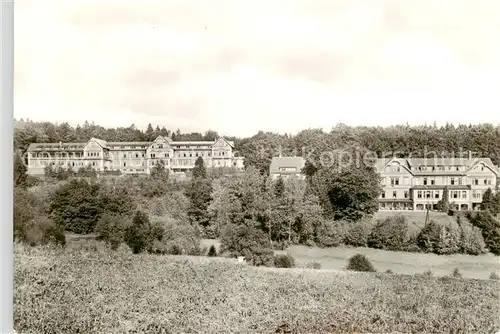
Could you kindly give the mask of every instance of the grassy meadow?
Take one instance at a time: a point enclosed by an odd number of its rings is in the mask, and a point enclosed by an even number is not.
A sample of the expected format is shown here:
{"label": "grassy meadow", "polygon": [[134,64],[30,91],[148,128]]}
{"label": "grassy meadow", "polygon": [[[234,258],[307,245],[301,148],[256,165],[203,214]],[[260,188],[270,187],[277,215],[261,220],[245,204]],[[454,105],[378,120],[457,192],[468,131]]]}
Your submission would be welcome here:
{"label": "grassy meadow", "polygon": [[15,329],[22,333],[279,333],[430,332],[492,333],[500,328],[499,281],[365,273],[329,270],[261,268],[237,263],[232,259],[181,256],[133,255],[125,246],[114,252],[101,247],[88,247],[83,243],[63,250],[51,247],[28,247],[17,243],[14,247],[14,317]]}

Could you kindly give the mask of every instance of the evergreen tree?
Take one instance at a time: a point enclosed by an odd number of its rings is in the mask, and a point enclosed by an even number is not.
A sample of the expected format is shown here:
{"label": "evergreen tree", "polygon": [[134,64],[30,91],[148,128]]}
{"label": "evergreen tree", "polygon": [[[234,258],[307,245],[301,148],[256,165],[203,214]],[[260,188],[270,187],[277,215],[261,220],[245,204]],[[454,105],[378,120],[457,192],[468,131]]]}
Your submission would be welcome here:
{"label": "evergreen tree", "polygon": [[149,238],[150,232],[150,224],[148,216],[144,212],[137,210],[133,218],[132,223],[125,231],[124,238],[125,243],[129,246],[133,253],[136,254],[140,253],[146,250],[147,246],[147,242]]}
{"label": "evergreen tree", "polygon": [[147,127],[147,129],[145,133],[147,141],[153,141],[155,139],[154,136],[154,130],[150,122]]}
{"label": "evergreen tree", "polygon": [[443,192],[443,196],[442,199],[437,202],[436,206],[438,211],[448,213],[450,207],[449,198],[449,194],[448,187],[445,187]]}
{"label": "evergreen tree", "polygon": [[493,213],[496,214],[496,212],[495,197],[490,187],[484,193],[482,199],[481,206],[481,210],[488,211]]}
{"label": "evergreen tree", "polygon": [[202,157],[198,157],[195,162],[195,165],[192,171],[193,178],[196,179],[201,178],[205,178],[207,177],[207,173],[205,165]]}
{"label": "evergreen tree", "polygon": [[27,183],[27,168],[20,154],[16,154],[14,160],[14,186],[17,187],[26,187]]}
{"label": "evergreen tree", "polygon": [[169,173],[167,169],[165,167],[165,162],[161,159],[152,169],[150,175],[153,179],[166,182],[168,181],[168,177]]}

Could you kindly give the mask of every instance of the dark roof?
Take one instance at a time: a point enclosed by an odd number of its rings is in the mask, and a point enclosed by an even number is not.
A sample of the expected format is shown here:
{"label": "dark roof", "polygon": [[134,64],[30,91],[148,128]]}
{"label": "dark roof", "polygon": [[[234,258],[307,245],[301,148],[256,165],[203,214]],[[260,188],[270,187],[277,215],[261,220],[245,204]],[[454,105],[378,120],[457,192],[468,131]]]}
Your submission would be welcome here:
{"label": "dark roof", "polygon": [[270,168],[270,172],[271,174],[276,173],[280,173],[279,168],[296,168],[296,169],[299,174],[304,167],[305,165],[305,159],[302,157],[273,157],[271,163]]}
{"label": "dark roof", "polygon": [[[467,171],[474,166],[479,163],[483,163],[487,166],[491,168],[495,173],[499,174],[499,168],[494,165],[490,158],[451,158],[439,158],[435,157],[423,158],[412,158],[408,159],[402,158],[393,158],[390,157],[386,158],[378,158],[375,166],[377,170],[381,171],[384,167],[386,165],[392,161],[396,161],[402,165],[410,169],[413,167],[426,166],[464,166]],[[438,173],[449,174],[458,171],[438,171]],[[427,173],[426,171],[412,171],[412,173]],[[434,173],[428,175],[436,175],[435,171]]]}

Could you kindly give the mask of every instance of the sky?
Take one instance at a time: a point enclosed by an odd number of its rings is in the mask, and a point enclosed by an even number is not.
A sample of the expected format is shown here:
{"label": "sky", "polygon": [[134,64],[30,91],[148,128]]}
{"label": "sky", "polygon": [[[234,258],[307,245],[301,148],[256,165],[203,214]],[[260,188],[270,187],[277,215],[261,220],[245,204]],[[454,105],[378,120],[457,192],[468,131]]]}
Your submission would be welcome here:
{"label": "sky", "polygon": [[86,120],[107,127],[130,126],[145,128],[149,123],[184,132],[214,130],[226,135],[251,136],[260,130],[292,134],[307,128],[330,128],[336,124],[361,125],[472,123],[500,123],[500,0],[255,0],[168,0],[115,1],[105,0],[15,0],[14,117],[42,121],[82,123]]}

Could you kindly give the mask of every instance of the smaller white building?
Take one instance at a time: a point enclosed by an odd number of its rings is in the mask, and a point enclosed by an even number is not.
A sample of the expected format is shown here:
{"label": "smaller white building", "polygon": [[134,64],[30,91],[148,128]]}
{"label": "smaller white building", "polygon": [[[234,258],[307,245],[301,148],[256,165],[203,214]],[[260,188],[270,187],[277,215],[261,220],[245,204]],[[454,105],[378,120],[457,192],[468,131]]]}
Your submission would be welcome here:
{"label": "smaller white building", "polygon": [[300,179],[304,179],[305,175],[301,173],[306,161],[304,158],[295,156],[293,157],[283,157],[273,157],[271,162],[270,169],[270,177],[274,180],[281,176],[281,177],[285,179],[293,175]]}

